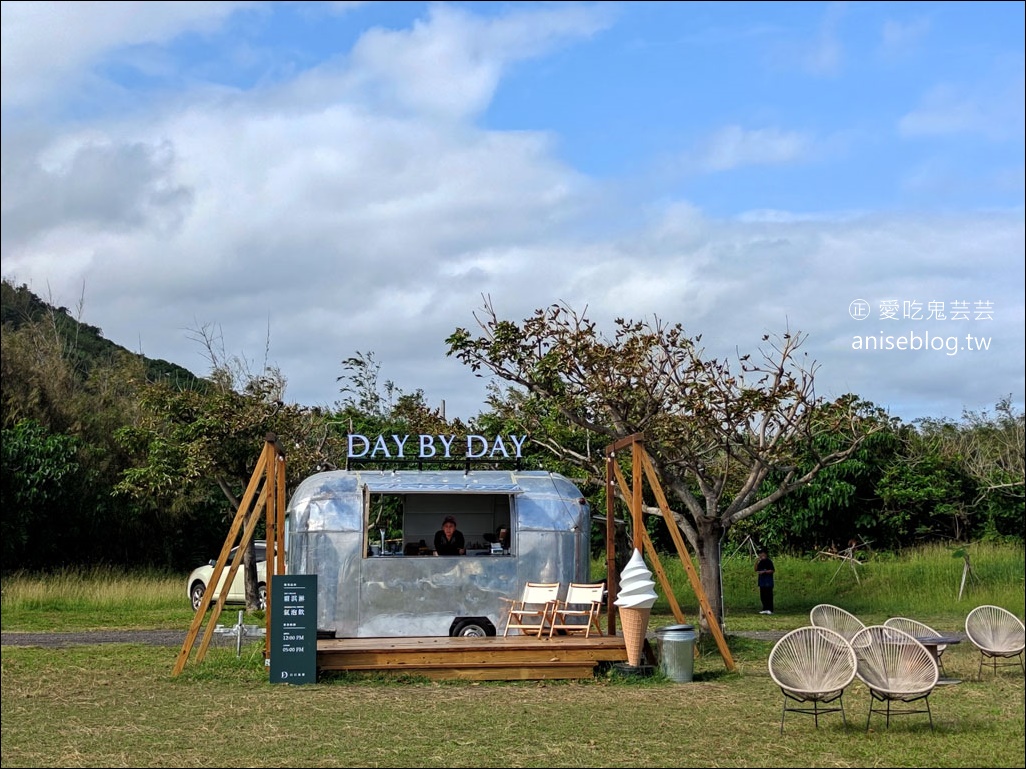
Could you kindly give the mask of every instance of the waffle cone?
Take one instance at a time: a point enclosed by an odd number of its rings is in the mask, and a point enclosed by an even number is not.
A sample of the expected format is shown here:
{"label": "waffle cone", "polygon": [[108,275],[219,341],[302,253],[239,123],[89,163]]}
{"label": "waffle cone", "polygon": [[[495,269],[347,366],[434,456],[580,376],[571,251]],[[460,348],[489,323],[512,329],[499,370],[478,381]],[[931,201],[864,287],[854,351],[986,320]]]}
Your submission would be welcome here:
{"label": "waffle cone", "polygon": [[640,667],[642,662],[644,646],[651,609],[647,608],[626,608],[620,607],[619,613],[625,641],[629,664],[634,667]]}

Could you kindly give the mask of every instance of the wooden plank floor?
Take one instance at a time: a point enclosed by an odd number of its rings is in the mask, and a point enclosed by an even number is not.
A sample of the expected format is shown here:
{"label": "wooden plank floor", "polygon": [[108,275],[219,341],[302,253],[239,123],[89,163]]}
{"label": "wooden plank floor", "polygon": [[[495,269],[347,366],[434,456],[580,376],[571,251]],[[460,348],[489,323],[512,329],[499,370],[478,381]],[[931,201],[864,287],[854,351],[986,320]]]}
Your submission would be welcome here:
{"label": "wooden plank floor", "polygon": [[435,679],[501,680],[564,679],[592,678],[599,663],[622,662],[628,660],[623,636],[558,636],[551,639],[517,635],[505,637],[442,637],[319,639],[317,643],[317,671],[374,671],[410,674]]}

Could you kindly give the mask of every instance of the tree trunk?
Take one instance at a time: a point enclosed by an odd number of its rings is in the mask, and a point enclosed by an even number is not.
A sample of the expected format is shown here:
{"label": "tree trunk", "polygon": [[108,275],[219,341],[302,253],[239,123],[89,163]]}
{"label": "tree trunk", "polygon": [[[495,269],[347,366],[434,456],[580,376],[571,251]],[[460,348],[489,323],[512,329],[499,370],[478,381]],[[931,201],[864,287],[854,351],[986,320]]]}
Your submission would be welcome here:
{"label": "tree trunk", "polygon": [[[718,522],[699,521],[696,544],[698,567],[701,585],[716,622],[722,627],[723,604],[722,598],[721,561],[721,543],[724,533]],[[710,618],[704,616],[700,619],[702,630],[708,630]]]}
{"label": "tree trunk", "polygon": [[255,611],[260,609],[259,603],[255,545],[254,541],[250,540],[246,547],[244,554],[243,563],[244,576],[246,599],[246,607],[248,611]]}

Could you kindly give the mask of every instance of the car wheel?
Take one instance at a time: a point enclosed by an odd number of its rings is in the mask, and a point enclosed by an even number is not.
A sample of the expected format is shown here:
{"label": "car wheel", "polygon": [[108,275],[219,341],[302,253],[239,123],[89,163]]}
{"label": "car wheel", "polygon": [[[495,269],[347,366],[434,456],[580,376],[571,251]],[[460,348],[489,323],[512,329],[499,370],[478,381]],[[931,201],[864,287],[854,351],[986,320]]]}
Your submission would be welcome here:
{"label": "car wheel", "polygon": [[191,603],[194,611],[197,611],[200,607],[205,591],[205,586],[202,582],[198,581],[191,586],[190,593]]}
{"label": "car wheel", "polygon": [[267,604],[267,588],[265,583],[259,583],[257,591],[259,610],[266,610]]}
{"label": "car wheel", "polygon": [[473,619],[468,619],[457,623],[453,629],[452,636],[467,637],[486,637],[490,635],[494,635],[494,631],[490,634],[484,621]]}

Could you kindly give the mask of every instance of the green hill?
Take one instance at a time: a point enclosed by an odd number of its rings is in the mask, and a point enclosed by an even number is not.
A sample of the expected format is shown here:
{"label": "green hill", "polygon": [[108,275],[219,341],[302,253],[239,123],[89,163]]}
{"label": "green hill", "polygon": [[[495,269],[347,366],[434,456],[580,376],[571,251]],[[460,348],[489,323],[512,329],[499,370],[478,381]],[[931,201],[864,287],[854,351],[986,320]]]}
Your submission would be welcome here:
{"label": "green hill", "polygon": [[155,381],[167,376],[183,387],[202,387],[203,380],[184,367],[161,359],[153,359],[137,354],[104,338],[100,328],[81,322],[73,317],[66,307],[53,307],[35,294],[26,285],[14,286],[6,277],[0,284],[0,321],[4,330],[16,330],[26,324],[47,320],[54,324],[72,352],[76,369],[84,374],[88,373],[97,361],[107,360],[117,354],[128,354],[140,358],[144,363],[148,377]]}

